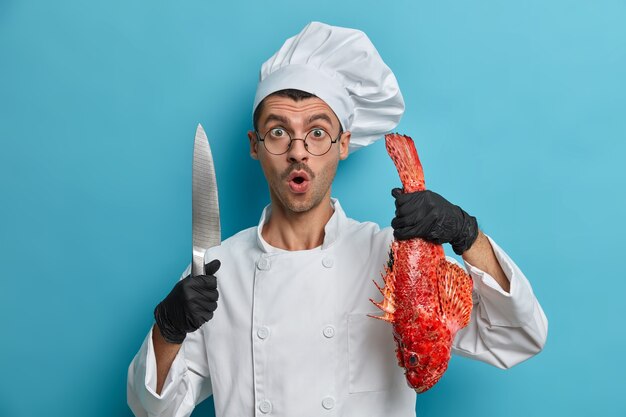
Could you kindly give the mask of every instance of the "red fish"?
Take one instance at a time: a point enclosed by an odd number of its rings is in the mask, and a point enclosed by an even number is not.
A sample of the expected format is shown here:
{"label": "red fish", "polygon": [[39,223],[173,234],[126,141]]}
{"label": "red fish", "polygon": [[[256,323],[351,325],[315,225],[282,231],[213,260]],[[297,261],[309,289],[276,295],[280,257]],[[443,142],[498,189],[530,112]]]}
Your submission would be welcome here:
{"label": "red fish", "polygon": [[[398,364],[405,369],[405,374],[408,384],[418,393],[424,392],[437,383],[447,369],[453,340],[458,330],[468,325],[472,306],[472,279],[462,268],[447,261],[442,246],[417,238],[400,241],[396,240],[392,243],[389,262],[385,269],[383,289],[374,282],[384,297],[381,303],[370,300],[384,312],[384,316],[371,316],[392,323]],[[411,137],[398,134],[389,134],[385,136],[386,148],[398,171],[405,193],[425,190],[423,170]]]}

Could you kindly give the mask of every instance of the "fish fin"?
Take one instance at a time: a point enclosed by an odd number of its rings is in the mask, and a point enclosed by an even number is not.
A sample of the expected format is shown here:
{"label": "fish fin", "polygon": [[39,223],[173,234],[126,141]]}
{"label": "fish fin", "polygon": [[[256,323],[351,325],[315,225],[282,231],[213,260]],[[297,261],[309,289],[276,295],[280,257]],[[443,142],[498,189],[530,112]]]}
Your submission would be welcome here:
{"label": "fish fin", "polygon": [[443,258],[439,263],[437,271],[438,291],[441,310],[453,334],[460,329],[464,327],[469,323],[472,309],[472,280],[465,270],[457,265],[450,262]]}
{"label": "fish fin", "polygon": [[372,299],[369,300],[381,310],[386,313],[393,314],[395,311],[395,307],[389,304],[385,298],[381,303],[377,302]]}
{"label": "fish fin", "polygon": [[[385,313],[382,317],[376,316],[372,316],[370,317],[378,318],[383,320],[388,321],[393,323],[393,313],[395,312],[396,308],[394,301],[393,293],[390,289],[388,285],[386,285],[382,288],[374,281],[373,281],[378,290],[380,291],[383,296],[383,300],[379,303],[370,298],[370,301]],[[386,283],[389,279],[386,275],[385,279]]]}
{"label": "fish fin", "polygon": [[370,298],[370,301],[381,310],[384,312],[384,316],[376,316],[369,314],[367,316],[392,323],[394,323],[394,317],[393,313],[395,312],[395,306],[392,305],[389,300],[385,295],[384,290],[380,288],[380,287],[374,280],[374,283],[381,292],[385,298],[379,303]]}
{"label": "fish fin", "polygon": [[394,323],[394,319],[393,314],[386,313],[382,316],[377,316],[369,314],[367,314],[367,316],[373,318],[385,321],[389,323]]}
{"label": "fish fin", "polygon": [[395,287],[395,283],[393,279],[389,277],[390,273],[391,272],[387,271],[387,275],[383,276],[385,284],[382,288],[374,281],[376,287],[383,296],[387,303],[395,308],[395,298],[394,293]]}
{"label": "fish fin", "polygon": [[376,316],[368,315],[368,316],[392,323],[394,322],[394,313],[396,309],[394,292],[395,290],[395,276],[393,272],[394,246],[392,245],[390,252],[390,263],[384,268],[385,273],[382,277],[384,281],[384,286],[381,287],[375,280],[373,280],[374,284],[384,298],[380,303],[370,299],[370,301],[386,314],[382,316]]}

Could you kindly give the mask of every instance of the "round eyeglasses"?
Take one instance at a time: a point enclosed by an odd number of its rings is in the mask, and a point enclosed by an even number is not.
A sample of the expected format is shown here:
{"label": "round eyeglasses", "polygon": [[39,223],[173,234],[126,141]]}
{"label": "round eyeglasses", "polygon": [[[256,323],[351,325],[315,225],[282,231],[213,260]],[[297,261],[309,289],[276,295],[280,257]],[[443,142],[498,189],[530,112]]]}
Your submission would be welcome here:
{"label": "round eyeglasses", "polygon": [[285,154],[290,149],[291,145],[294,140],[302,140],[307,151],[312,155],[317,156],[321,156],[327,153],[334,143],[338,141],[342,133],[341,130],[335,140],[331,138],[330,134],[323,129],[319,128],[315,128],[309,131],[303,139],[299,138],[292,138],[286,129],[279,127],[275,127],[266,132],[262,138],[258,131],[255,132],[259,141],[263,142],[265,148],[270,154],[279,155]]}

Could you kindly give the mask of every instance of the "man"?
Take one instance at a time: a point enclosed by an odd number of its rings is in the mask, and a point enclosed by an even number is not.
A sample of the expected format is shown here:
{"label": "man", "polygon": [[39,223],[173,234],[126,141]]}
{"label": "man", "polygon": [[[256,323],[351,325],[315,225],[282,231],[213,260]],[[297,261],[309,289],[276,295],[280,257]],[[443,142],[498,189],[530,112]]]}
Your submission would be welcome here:
{"label": "man", "polygon": [[547,334],[547,320],[522,272],[494,242],[477,229],[476,219],[431,191],[406,194],[393,190],[397,209],[392,228],[381,229],[373,223],[359,223],[347,217],[336,199],[331,198],[331,186],[339,161],[347,158],[350,151],[367,145],[397,125],[405,107],[395,78],[363,32],[312,22],[296,37],[288,39],[280,50],[263,65],[254,105],[254,130],[248,132],[251,156],[259,161],[269,186],[271,204],[265,208],[258,226],[236,234],[205,253],[206,275],[187,278],[189,268],[169,295],[155,308],[155,324],[129,368],[128,385],[129,404],[136,416],[188,416],[196,404],[213,393],[217,416],[277,415],[282,416],[415,416],[415,392],[406,385],[402,369],[396,365],[391,325],[366,316],[378,313],[368,299],[379,297],[371,279],[381,273],[393,235],[401,239],[419,237],[442,243],[451,243],[456,253],[461,254],[474,281],[474,307],[470,324],[456,335],[453,351],[506,369],[541,351]]}

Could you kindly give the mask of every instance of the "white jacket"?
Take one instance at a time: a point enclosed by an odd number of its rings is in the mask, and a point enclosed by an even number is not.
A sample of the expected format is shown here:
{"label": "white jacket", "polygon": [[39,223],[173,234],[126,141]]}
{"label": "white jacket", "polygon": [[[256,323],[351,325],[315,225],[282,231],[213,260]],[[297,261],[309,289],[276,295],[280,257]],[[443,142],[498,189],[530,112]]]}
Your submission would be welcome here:
{"label": "white jacket", "polygon": [[[333,199],[335,211],[325,228],[325,237],[322,246],[311,250],[287,251],[271,247],[261,236],[261,229],[269,213],[266,207],[257,227],[246,229],[206,252],[205,263],[216,258],[223,264],[217,273],[220,298],[213,319],[186,338],[172,366],[160,396],[156,394],[156,366],[150,332],[128,369],[128,403],[136,416],[188,417],[196,404],[213,394],[217,417],[236,416],[342,416],[349,417],[384,416],[388,417],[415,416],[416,393],[408,387],[402,369],[397,364],[391,324],[367,317],[367,313],[380,314],[369,300],[381,298],[371,279],[381,282],[380,276],[393,236],[392,228],[381,229],[374,223],[361,223],[346,217],[338,201]],[[452,352],[506,369],[540,352],[547,338],[547,320],[525,276],[507,255],[491,240],[496,255],[510,282],[510,294],[505,293],[490,275],[470,265],[466,266],[474,281],[474,305],[471,323],[457,333]]]}

